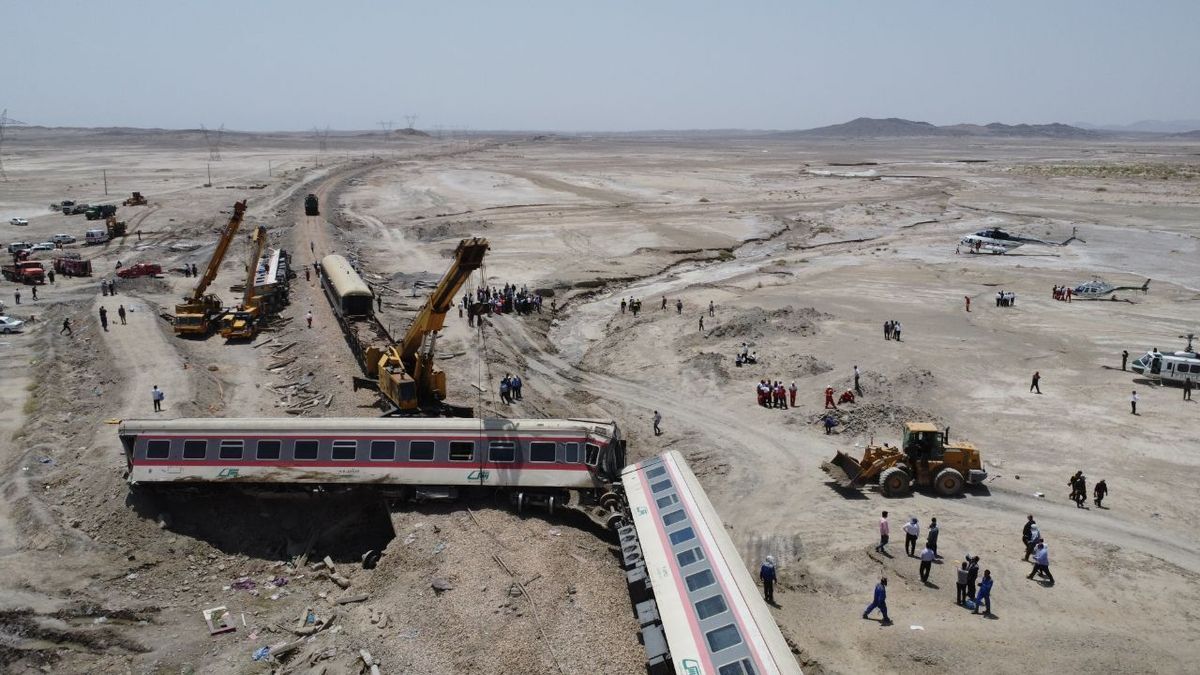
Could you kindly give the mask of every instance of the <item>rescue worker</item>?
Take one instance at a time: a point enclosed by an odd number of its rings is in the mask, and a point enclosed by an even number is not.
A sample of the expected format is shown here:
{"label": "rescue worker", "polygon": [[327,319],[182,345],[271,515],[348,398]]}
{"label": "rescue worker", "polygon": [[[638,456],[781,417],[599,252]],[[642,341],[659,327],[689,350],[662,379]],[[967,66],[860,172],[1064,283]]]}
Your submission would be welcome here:
{"label": "rescue worker", "polygon": [[1102,502],[1108,492],[1107,488],[1106,481],[1102,479],[1095,484],[1093,491],[1094,502],[1097,507],[1102,508]]}
{"label": "rescue worker", "polygon": [[788,389],[791,407],[795,408],[795,402],[798,389],[796,383],[793,381]]}
{"label": "rescue worker", "polygon": [[834,390],[832,386],[828,386],[825,390],[825,409],[829,409],[831,408],[836,410],[837,408],[836,404],[834,400]]}
{"label": "rescue worker", "polygon": [[990,601],[990,595],[993,585],[993,579],[989,570],[985,569],[983,573],[983,577],[980,583],[979,589],[974,599],[975,603],[975,607],[972,613],[978,614],[980,604],[986,603],[986,610],[982,613],[986,616],[991,616]]}
{"label": "rescue worker", "polygon": [[773,605],[775,604],[773,592],[775,582],[777,577],[776,572],[775,558],[769,554],[765,559],[760,568],[760,580],[762,581],[764,590],[764,598],[767,603]]}
{"label": "rescue worker", "polygon": [[874,592],[873,601],[865,610],[862,615],[862,619],[868,619],[871,612],[877,608],[882,612],[883,618],[882,624],[889,625],[892,623],[888,615],[886,603],[886,594],[887,578],[884,576],[876,586]]}

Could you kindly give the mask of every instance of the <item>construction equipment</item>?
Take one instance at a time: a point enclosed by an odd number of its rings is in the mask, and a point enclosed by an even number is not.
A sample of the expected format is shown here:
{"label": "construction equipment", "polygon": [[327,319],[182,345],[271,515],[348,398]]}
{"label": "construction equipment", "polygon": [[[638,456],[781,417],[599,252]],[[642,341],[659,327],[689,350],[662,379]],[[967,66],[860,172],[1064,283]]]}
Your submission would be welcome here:
{"label": "construction equipment", "polygon": [[119,236],[122,237],[127,234],[127,225],[125,221],[117,221],[115,215],[111,215],[106,218],[106,228],[109,239],[113,239]]}
{"label": "construction equipment", "polygon": [[471,273],[480,268],[489,245],[485,238],[462,239],[455,251],[453,263],[431,294],[401,341],[397,344],[384,348],[373,346],[367,348],[365,358],[369,379],[355,378],[353,387],[377,389],[393,407],[389,414],[419,414],[469,416],[471,409],[445,404],[446,392],[445,374],[433,362],[438,331],[443,328],[446,314],[454,304],[456,295]]}
{"label": "construction equipment", "polygon": [[148,205],[148,200],[140,192],[134,191],[131,197],[123,201],[123,206],[131,206]]}
{"label": "construction equipment", "polygon": [[184,298],[185,302],[175,306],[174,330],[176,335],[208,335],[217,327],[217,323],[223,312],[223,304],[220,298],[213,294],[206,294],[207,289],[216,276],[221,263],[242,222],[246,207],[246,200],[235,203],[233,214],[221,234],[215,249],[204,272],[192,293]]}
{"label": "construction equipment", "polygon": [[823,468],[847,487],[859,487],[876,481],[885,497],[898,497],[906,495],[915,487],[926,488],[932,487],[943,496],[959,495],[967,484],[979,484],[987,478],[987,472],[983,469],[979,452],[972,444],[964,442],[949,443],[948,439],[949,429],[941,432],[934,424],[909,422],[904,425],[902,441],[900,447],[868,445],[861,460],[839,451]]}
{"label": "construction equipment", "polygon": [[304,204],[306,216],[319,216],[319,202],[317,197],[314,193],[309,193],[306,198]]}
{"label": "construction equipment", "polygon": [[46,279],[45,272],[42,262],[36,261],[14,259],[13,264],[0,266],[0,275],[7,280],[28,285],[44,284]]}
{"label": "construction equipment", "polygon": [[259,262],[266,244],[267,230],[260,224],[251,236],[251,253],[247,267],[247,274],[242,303],[236,308],[226,312],[220,319],[220,335],[227,340],[252,339],[257,335],[259,320],[262,312],[261,299],[255,292],[255,278],[258,271]]}
{"label": "construction equipment", "polygon": [[92,205],[84,213],[86,220],[93,220],[106,219],[116,214],[117,210],[117,205]]}

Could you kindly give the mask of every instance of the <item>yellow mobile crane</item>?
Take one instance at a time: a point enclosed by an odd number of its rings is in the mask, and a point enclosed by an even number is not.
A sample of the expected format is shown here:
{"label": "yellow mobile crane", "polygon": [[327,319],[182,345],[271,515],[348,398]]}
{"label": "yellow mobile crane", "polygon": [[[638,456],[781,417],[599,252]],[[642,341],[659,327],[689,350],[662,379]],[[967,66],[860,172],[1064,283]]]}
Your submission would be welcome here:
{"label": "yellow mobile crane", "polygon": [[372,346],[366,349],[366,362],[370,379],[355,378],[354,388],[366,387],[378,390],[394,408],[389,414],[450,414],[458,416],[470,416],[470,408],[445,405],[446,390],[445,373],[434,365],[434,354],[438,331],[443,328],[446,314],[454,304],[456,295],[471,273],[480,268],[489,245],[485,238],[462,239],[455,251],[454,261],[414,320],[404,337],[399,343],[386,348]]}
{"label": "yellow mobile crane", "polygon": [[251,235],[251,254],[249,260],[242,302],[237,308],[224,314],[221,320],[221,336],[227,340],[244,339],[253,339],[257,335],[259,320],[261,313],[261,300],[255,292],[255,281],[260,260],[267,241],[267,230],[260,224]]}
{"label": "yellow mobile crane", "polygon": [[246,206],[246,200],[234,204],[234,213],[222,232],[217,244],[203,275],[191,294],[184,297],[185,303],[175,305],[175,315],[174,328],[176,335],[208,335],[215,329],[223,311],[222,299],[213,294],[206,294],[207,289],[215,278],[225,255],[242,222]]}

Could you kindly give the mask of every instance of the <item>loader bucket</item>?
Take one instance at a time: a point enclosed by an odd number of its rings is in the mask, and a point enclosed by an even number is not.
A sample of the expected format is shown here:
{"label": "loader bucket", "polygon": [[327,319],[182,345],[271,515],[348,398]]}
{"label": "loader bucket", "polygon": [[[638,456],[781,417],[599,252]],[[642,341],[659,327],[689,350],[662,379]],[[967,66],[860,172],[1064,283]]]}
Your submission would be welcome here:
{"label": "loader bucket", "polygon": [[838,451],[833,459],[823,465],[823,469],[832,477],[848,486],[853,484],[861,474],[861,467],[859,461],[853,457],[845,453]]}

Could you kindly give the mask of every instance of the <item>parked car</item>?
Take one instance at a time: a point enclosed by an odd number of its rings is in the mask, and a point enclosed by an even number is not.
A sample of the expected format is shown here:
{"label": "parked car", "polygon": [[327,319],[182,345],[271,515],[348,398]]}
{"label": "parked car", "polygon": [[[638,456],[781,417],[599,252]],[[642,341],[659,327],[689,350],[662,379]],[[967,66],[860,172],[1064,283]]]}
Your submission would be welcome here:
{"label": "parked car", "polygon": [[128,267],[124,268],[117,271],[117,276],[123,278],[134,278],[146,276],[162,275],[162,269],[160,265],[149,263],[138,263]]}
{"label": "parked car", "polygon": [[51,240],[56,243],[67,244],[77,242],[76,238],[68,234],[55,234]]}
{"label": "parked car", "polygon": [[16,217],[10,219],[10,224],[16,226],[27,226],[29,223],[27,219]]}
{"label": "parked car", "polygon": [[5,316],[0,316],[0,333],[7,334],[20,331],[22,328],[24,321]]}
{"label": "parked car", "polygon": [[54,242],[42,242],[32,246],[29,250],[32,252],[41,251],[50,251],[58,249]]}
{"label": "parked car", "polygon": [[25,250],[31,248],[32,244],[25,242],[11,242],[8,246],[8,253],[13,254],[19,251]]}

